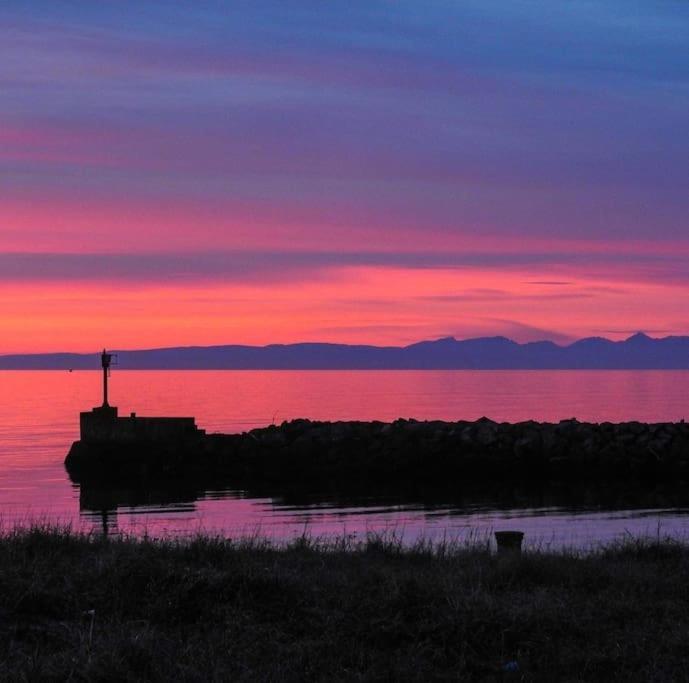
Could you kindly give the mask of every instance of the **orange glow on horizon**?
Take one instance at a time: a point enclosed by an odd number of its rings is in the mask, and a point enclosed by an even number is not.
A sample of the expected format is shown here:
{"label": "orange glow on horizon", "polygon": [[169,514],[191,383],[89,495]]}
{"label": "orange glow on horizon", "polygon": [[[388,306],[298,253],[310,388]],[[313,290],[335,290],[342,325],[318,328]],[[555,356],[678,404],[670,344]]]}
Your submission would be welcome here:
{"label": "orange glow on horizon", "polygon": [[360,267],[335,270],[318,279],[268,285],[208,283],[174,286],[95,283],[0,284],[2,339],[0,353],[70,350],[86,352],[106,346],[126,349],[184,345],[257,344],[315,341],[398,345],[452,334],[459,338],[500,334],[522,341],[547,338],[562,342],[593,334],[621,339],[636,328],[652,332],[681,333],[667,327],[674,314],[672,302],[677,296],[676,286],[644,284],[643,288],[618,281],[571,280],[564,284],[536,280],[539,275],[529,271],[457,270],[431,269],[422,271],[394,268]]}
{"label": "orange glow on horizon", "polygon": [[[340,226],[320,226],[313,211],[244,204],[227,207],[173,201],[157,204],[130,199],[125,202],[88,200],[81,203],[48,197],[42,202],[9,201],[0,207],[4,257],[20,254],[93,255],[124,254],[125,271],[116,276],[92,269],[63,278],[45,276],[40,272],[20,278],[0,275],[0,353],[91,351],[105,346],[130,349],[180,345],[261,344],[312,341],[398,345],[450,335],[462,338],[500,334],[521,341],[548,339],[563,343],[592,334],[620,339],[639,329],[658,336],[687,333],[689,323],[680,304],[688,288],[682,265],[689,249],[683,242],[547,240],[533,236],[496,238],[488,232],[428,230],[422,241],[414,230],[378,224],[375,230],[349,225],[345,216]],[[205,272],[202,265],[186,274],[203,247],[234,254],[238,273]],[[147,272],[146,259],[168,254],[180,259],[180,273]],[[245,272],[243,253],[249,269],[255,254],[277,254],[286,261]],[[126,271],[128,254],[144,259],[130,277]],[[365,258],[381,263],[356,265],[358,247]],[[443,266],[443,255],[459,259],[456,268]]]}

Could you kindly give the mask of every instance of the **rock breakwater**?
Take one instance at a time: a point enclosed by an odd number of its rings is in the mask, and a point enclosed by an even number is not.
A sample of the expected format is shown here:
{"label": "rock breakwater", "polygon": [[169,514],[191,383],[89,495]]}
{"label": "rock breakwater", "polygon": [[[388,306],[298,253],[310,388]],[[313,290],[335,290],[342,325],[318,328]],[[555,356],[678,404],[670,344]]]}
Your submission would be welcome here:
{"label": "rock breakwater", "polygon": [[238,479],[284,482],[423,481],[432,482],[498,480],[633,480],[639,482],[665,480],[689,480],[689,423],[583,423],[574,419],[553,423],[498,423],[484,417],[476,421],[421,421],[400,419],[393,422],[321,422],[300,419],[239,434],[208,434],[180,442],[131,442],[126,444],[74,442],[65,462],[74,481],[102,475],[127,477],[211,473]]}

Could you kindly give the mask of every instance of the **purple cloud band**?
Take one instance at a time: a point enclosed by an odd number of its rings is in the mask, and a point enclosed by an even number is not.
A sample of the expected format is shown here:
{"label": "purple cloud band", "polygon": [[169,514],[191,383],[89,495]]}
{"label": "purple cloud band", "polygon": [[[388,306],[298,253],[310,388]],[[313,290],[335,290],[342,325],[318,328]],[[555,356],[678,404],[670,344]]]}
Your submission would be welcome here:
{"label": "purple cloud band", "polygon": [[[296,251],[235,251],[212,252],[132,253],[0,253],[0,281],[22,282],[43,281],[86,281],[181,282],[206,281],[255,282],[288,279],[307,279],[320,271],[352,267],[372,267],[418,269],[554,269],[560,268],[580,270],[586,268],[598,273],[619,276],[620,269],[631,278],[647,276],[662,282],[689,283],[689,273],[686,269],[686,257],[682,254],[619,253],[609,254],[590,252],[567,253],[547,252],[513,253],[487,252],[444,253],[434,252]],[[544,285],[564,283],[544,281]]]}

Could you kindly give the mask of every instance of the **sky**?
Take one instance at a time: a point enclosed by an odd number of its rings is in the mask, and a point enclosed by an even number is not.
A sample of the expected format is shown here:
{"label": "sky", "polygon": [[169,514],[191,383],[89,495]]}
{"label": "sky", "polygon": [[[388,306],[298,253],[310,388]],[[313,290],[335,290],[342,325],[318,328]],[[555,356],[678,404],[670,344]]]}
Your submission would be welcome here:
{"label": "sky", "polygon": [[689,333],[689,4],[684,0],[419,0],[330,2],[298,0],[67,1],[4,0],[0,5],[0,353],[238,343],[257,344],[320,341],[398,345],[444,336],[504,335],[519,341],[550,339],[562,343],[590,335],[621,339],[641,329],[655,336]]}

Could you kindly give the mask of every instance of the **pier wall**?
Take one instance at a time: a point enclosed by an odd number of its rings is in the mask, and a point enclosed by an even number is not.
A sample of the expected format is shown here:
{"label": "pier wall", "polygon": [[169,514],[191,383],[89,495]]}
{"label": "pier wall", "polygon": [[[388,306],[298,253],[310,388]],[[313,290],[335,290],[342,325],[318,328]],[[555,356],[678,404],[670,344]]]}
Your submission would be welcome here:
{"label": "pier wall", "polygon": [[195,419],[191,417],[140,417],[133,415],[126,417],[118,417],[116,408],[108,407],[101,407],[89,412],[81,412],[80,417],[80,423],[81,441],[86,442],[124,442],[173,441],[205,434],[204,430],[199,430],[195,423]]}
{"label": "pier wall", "polygon": [[[388,424],[377,422],[313,422],[301,419],[236,435],[211,434],[195,439],[166,439],[170,435],[203,434],[190,419],[140,418],[119,418],[109,427],[82,415],[88,438],[74,445],[68,457],[68,469],[76,471],[83,464],[106,473],[111,461],[120,467],[126,459],[135,469],[144,464],[153,472],[157,468],[174,469],[183,475],[194,470],[272,482],[380,482],[401,481],[454,482],[539,480],[615,482],[689,481],[689,423],[644,424],[639,422],[590,424],[568,419],[556,424],[525,422],[513,424],[494,422],[484,418],[474,422],[420,422],[402,419]],[[154,433],[160,445],[151,444]]]}

